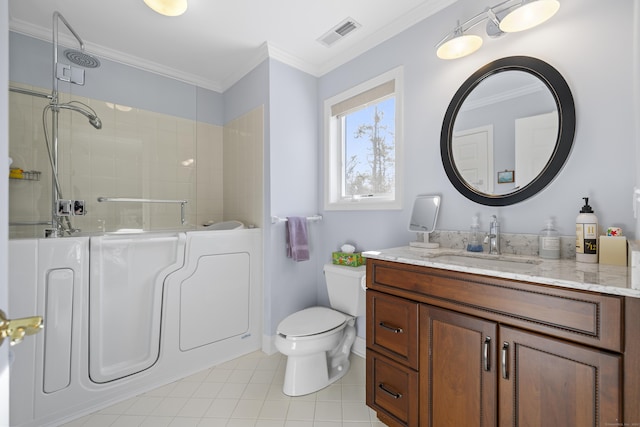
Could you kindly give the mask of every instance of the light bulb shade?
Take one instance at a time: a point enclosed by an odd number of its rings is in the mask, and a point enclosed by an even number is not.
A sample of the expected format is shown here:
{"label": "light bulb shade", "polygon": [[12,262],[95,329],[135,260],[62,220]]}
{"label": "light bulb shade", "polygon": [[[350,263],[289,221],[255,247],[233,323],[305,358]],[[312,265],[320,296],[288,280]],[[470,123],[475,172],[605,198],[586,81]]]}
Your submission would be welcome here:
{"label": "light bulb shade", "polygon": [[163,15],[172,17],[182,15],[186,11],[188,7],[187,0],[144,0],[144,3],[153,10],[158,13]]}
{"label": "light bulb shade", "polygon": [[476,51],[481,47],[483,42],[482,38],[476,35],[459,35],[448,40],[439,46],[437,50],[437,56],[442,59],[457,59],[468,55]]}
{"label": "light bulb shade", "polygon": [[549,19],[558,11],[560,4],[557,0],[534,0],[526,2],[524,0],[521,5],[516,8],[506,15],[500,22],[499,28],[504,32],[517,32],[526,30],[534,27],[544,22]]}

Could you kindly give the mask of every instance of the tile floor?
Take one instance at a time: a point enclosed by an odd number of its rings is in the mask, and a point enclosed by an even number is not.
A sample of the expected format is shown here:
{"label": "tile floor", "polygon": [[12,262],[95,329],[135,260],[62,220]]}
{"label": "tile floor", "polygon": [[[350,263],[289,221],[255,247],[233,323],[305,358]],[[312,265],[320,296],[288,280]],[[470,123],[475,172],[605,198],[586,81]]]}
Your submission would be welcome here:
{"label": "tile floor", "polygon": [[140,395],[68,423],[63,426],[114,427],[194,427],[198,426],[261,427],[385,427],[377,419],[375,413],[365,405],[365,360],[353,353],[351,357],[352,363],[350,371],[339,381],[324,389],[306,396],[290,397],[282,394],[282,388],[286,358],[278,353],[269,357],[261,352],[255,352],[203,371],[181,380]]}

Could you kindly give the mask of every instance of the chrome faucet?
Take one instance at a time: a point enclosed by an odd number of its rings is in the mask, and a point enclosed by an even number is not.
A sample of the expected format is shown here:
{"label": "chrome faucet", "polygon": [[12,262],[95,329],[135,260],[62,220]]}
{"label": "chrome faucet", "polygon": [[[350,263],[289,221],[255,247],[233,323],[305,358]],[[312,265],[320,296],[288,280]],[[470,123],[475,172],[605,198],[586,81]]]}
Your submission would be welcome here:
{"label": "chrome faucet", "polygon": [[489,243],[489,254],[500,255],[500,228],[498,220],[496,215],[492,215],[489,229],[489,233],[485,239],[485,243]]}

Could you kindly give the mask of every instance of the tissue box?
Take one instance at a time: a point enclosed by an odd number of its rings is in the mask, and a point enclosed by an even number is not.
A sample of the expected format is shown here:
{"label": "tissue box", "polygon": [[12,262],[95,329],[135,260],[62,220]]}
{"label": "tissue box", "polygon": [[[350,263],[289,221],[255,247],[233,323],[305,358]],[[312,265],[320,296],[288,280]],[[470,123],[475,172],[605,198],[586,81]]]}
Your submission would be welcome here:
{"label": "tissue box", "polygon": [[627,266],[627,239],[623,236],[600,236],[599,241],[599,264],[605,264],[623,266]]}
{"label": "tissue box", "polygon": [[361,253],[354,253],[336,252],[332,252],[332,263],[338,265],[342,265],[356,267],[365,264],[365,258],[363,258]]}

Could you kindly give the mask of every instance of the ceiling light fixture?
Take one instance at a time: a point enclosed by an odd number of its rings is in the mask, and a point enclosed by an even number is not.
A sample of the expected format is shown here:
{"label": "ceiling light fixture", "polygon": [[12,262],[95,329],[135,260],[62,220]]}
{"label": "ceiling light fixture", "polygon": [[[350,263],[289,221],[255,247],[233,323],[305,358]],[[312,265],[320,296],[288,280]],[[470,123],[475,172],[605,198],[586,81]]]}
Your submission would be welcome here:
{"label": "ceiling light fixture", "polygon": [[187,10],[188,5],[186,0],[144,0],[144,3],[153,10],[158,13],[167,16],[173,17],[181,15]]}
{"label": "ceiling light fixture", "polygon": [[442,59],[457,59],[468,55],[476,51],[481,47],[483,42],[481,36],[470,34],[464,34],[469,30],[482,22],[486,21],[486,32],[489,37],[496,38],[510,32],[523,31],[534,27],[551,18],[558,10],[560,5],[558,0],[507,0],[492,7],[489,7],[466,21],[461,25],[459,21],[455,29],[449,33],[436,45],[438,57]]}

